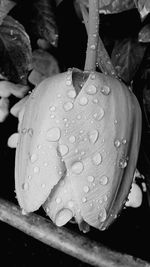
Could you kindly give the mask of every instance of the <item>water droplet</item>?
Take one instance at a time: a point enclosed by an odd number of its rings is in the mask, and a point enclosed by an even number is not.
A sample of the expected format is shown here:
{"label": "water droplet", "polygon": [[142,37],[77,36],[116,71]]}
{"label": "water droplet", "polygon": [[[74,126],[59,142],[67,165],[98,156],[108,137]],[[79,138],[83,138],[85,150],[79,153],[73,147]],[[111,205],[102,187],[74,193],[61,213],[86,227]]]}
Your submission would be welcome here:
{"label": "water droplet", "polygon": [[27,129],[25,128],[24,127],[21,131],[21,132],[23,135],[27,133]]}
{"label": "water droplet", "polygon": [[37,154],[32,154],[30,158],[32,164],[33,163],[37,160]]}
{"label": "water droplet", "polygon": [[93,50],[97,49],[96,48],[96,44],[95,46],[94,44],[89,47]]}
{"label": "water droplet", "polygon": [[88,176],[87,179],[91,184],[94,180],[94,177],[92,176]]}
{"label": "water droplet", "polygon": [[105,221],[107,216],[105,208],[104,208],[100,210],[98,218],[99,218],[100,222],[104,222]]}
{"label": "water droplet", "polygon": [[102,177],[101,176],[99,181],[101,185],[106,185],[108,182],[108,177],[104,175]]}
{"label": "water droplet", "polygon": [[81,156],[84,156],[85,155],[85,151],[81,151]]}
{"label": "water droplet", "polygon": [[41,183],[41,187],[44,188],[47,186],[43,183],[42,185]]}
{"label": "water droplet", "polygon": [[92,158],[93,164],[96,165],[97,165],[101,164],[102,160],[102,157],[100,153],[96,153]]}
{"label": "water droplet", "polygon": [[68,97],[71,98],[71,99],[76,97],[76,91],[74,90],[69,90],[67,93]]}
{"label": "water droplet", "polygon": [[117,124],[119,122],[116,120],[114,120],[114,123]]}
{"label": "water droplet", "polygon": [[37,166],[35,166],[33,171],[35,172],[33,173],[39,173],[40,168]]}
{"label": "water droplet", "polygon": [[51,117],[50,118],[54,119],[55,117],[55,115],[53,114],[49,116]]}
{"label": "water droplet", "polygon": [[77,115],[77,119],[80,120],[81,119],[81,115],[79,115],[81,114]]}
{"label": "water droplet", "polygon": [[83,197],[82,200],[83,204],[84,203],[87,201],[86,197]]}
{"label": "water droplet", "polygon": [[75,174],[79,174],[83,171],[84,167],[82,162],[75,162],[72,166],[72,170]]}
{"label": "water droplet", "polygon": [[55,200],[57,204],[60,204],[61,202],[61,198],[57,197]]}
{"label": "water droplet", "polygon": [[68,204],[68,205],[71,209],[74,205],[73,201],[69,201]]}
{"label": "water droplet", "polygon": [[119,167],[121,168],[125,168],[127,165],[127,159],[125,158],[123,158],[119,160]]}
{"label": "water droplet", "polygon": [[104,114],[104,109],[103,108],[99,108],[99,111],[98,112],[93,114],[94,119],[98,121],[99,121],[103,118]]}
{"label": "water droplet", "polygon": [[76,138],[76,137],[72,135],[72,136],[69,137],[69,142],[73,144],[74,142],[75,144]]}
{"label": "water droplet", "polygon": [[107,194],[106,196],[105,194],[103,198],[105,202],[108,200]]}
{"label": "water droplet", "polygon": [[126,138],[125,140],[124,138],[122,141],[122,144],[126,144],[127,142]]}
{"label": "water droplet", "polygon": [[30,175],[28,175],[27,179],[30,181],[32,178],[32,176]]}
{"label": "water droplet", "polygon": [[105,95],[109,95],[110,93],[110,87],[109,87],[105,85],[104,84],[101,88],[101,92]]}
{"label": "water droplet", "polygon": [[67,102],[63,104],[65,105],[63,106],[65,111],[70,111],[73,107],[73,103],[71,102]]}
{"label": "water droplet", "polygon": [[98,99],[96,98],[91,101],[95,104],[98,104]]}
{"label": "water droplet", "polygon": [[92,95],[97,93],[97,89],[95,85],[91,85],[89,86],[85,89],[87,94]]}
{"label": "water droplet", "polygon": [[32,137],[33,135],[33,129],[31,128],[29,128],[28,131],[29,136]]}
{"label": "water droplet", "polygon": [[47,140],[50,141],[58,141],[60,139],[61,133],[60,129],[58,128],[50,128],[52,129],[48,129],[47,134]]}
{"label": "water droplet", "polygon": [[87,105],[88,101],[87,97],[84,96],[79,99],[79,104],[83,106],[86,105]]}
{"label": "water droplet", "polygon": [[52,106],[48,109],[52,112],[56,110],[56,107],[54,106]]}
{"label": "water droplet", "polygon": [[118,139],[114,141],[114,145],[116,148],[120,147],[121,143]]}
{"label": "water droplet", "polygon": [[98,130],[91,130],[89,134],[89,138],[90,142],[94,144],[98,139],[99,134]]}
{"label": "water droplet", "polygon": [[94,72],[91,72],[90,78],[93,80],[97,77],[96,76]]}
{"label": "water droplet", "polygon": [[61,144],[59,147],[60,152],[62,156],[64,156],[68,153],[69,149],[67,145],[65,145]]}
{"label": "water droplet", "polygon": [[83,191],[86,193],[90,192],[89,191],[89,187],[87,185],[83,187]]}
{"label": "water droplet", "polygon": [[24,191],[28,191],[29,189],[29,184],[30,183],[26,182],[22,184],[22,188]]}
{"label": "water droplet", "polygon": [[66,85],[70,86],[72,83],[71,79],[68,77],[68,79],[66,81]]}

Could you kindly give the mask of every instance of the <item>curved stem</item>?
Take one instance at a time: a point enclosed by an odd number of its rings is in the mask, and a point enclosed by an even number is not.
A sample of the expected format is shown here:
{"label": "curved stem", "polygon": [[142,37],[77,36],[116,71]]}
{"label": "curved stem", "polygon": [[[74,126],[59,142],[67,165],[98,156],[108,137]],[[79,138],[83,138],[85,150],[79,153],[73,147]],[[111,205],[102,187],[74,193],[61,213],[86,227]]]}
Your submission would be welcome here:
{"label": "curved stem", "polygon": [[87,70],[95,70],[96,68],[97,49],[98,45],[98,41],[99,25],[99,0],[89,0],[89,10],[88,29],[88,38],[86,56],[85,66],[84,69]]}
{"label": "curved stem", "polygon": [[[117,77],[117,74],[115,69],[107,52],[101,39],[99,35],[99,13],[97,13],[97,11],[94,12],[93,8],[95,8],[94,4],[91,8],[91,2],[93,1],[90,1],[89,11],[89,15],[85,6],[81,2],[80,7],[88,36],[88,43],[87,47],[86,56],[85,70],[95,70],[96,66],[105,74],[109,74],[108,75]],[[94,44],[96,49],[93,50],[89,48],[91,47],[90,46],[90,45]],[[94,22],[96,26],[97,25],[98,25],[95,31],[94,30]],[[95,14],[96,13],[95,19],[92,14]],[[97,19],[96,21],[96,17],[97,15]]]}

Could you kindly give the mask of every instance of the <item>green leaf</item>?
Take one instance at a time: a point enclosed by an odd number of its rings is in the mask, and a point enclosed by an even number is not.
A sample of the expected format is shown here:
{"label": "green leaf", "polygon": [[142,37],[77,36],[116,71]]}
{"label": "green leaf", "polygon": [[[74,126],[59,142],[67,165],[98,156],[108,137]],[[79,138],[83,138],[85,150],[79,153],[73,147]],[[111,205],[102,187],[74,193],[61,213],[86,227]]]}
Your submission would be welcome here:
{"label": "green leaf", "polygon": [[15,83],[20,83],[24,85],[27,84],[27,77],[30,65],[32,53],[31,55],[31,48],[30,41],[29,37],[25,31],[24,27],[17,21],[15,20],[10,16],[6,16],[3,22],[0,26],[0,58],[1,56],[0,65],[0,72],[2,76],[7,77],[8,80]]}
{"label": "green leaf", "polygon": [[58,36],[58,31],[55,19],[55,11],[54,13],[55,8],[51,1],[47,0],[38,0],[33,4],[33,8],[34,10],[32,22],[33,33],[36,37],[38,39],[45,39],[50,45],[57,46]]}
{"label": "green leaf", "polygon": [[138,38],[139,42],[141,42],[145,43],[150,42],[150,24],[148,24],[144,26],[139,33]]}
{"label": "green leaf", "polygon": [[116,42],[113,49],[111,58],[112,60],[112,62],[115,67],[117,74],[124,82],[129,83],[131,82],[141,63],[146,49],[146,45],[142,44],[139,43],[137,39],[133,38],[130,39],[128,38],[125,39],[116,41]]}

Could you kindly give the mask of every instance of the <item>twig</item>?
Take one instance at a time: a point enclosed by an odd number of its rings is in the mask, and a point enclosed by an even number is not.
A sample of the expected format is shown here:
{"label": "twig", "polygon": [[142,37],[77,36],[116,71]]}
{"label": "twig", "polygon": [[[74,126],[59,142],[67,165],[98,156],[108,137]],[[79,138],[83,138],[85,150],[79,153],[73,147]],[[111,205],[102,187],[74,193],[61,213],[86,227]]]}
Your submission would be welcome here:
{"label": "twig", "polygon": [[0,199],[0,220],[16,228],[33,237],[50,246],[74,257],[84,262],[94,266],[101,267],[150,267],[150,264],[140,259],[136,259],[129,255],[122,254],[108,249],[102,246],[102,245],[83,236],[73,232],[64,227],[60,228],[56,227],[51,221],[33,213],[23,216],[19,207],[7,201]]}

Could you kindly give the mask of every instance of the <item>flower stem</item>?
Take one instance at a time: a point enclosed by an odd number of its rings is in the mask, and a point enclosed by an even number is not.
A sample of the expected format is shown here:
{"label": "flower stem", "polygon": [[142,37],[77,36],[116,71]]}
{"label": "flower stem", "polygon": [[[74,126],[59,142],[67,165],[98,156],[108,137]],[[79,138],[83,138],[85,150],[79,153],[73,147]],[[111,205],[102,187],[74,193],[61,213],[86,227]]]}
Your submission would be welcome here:
{"label": "flower stem", "polygon": [[98,41],[99,25],[99,0],[89,0],[89,10],[88,29],[88,38],[86,56],[85,65],[84,69],[87,70],[93,70],[93,72],[96,68],[97,49],[98,45]]}
{"label": "flower stem", "polygon": [[[101,39],[99,35],[99,20],[100,22],[98,7],[98,2],[100,1],[89,0],[89,14],[85,6],[81,2],[80,7],[88,36],[88,41],[86,55],[85,68],[83,69],[88,70],[95,70],[96,66],[105,74],[117,77],[116,71],[107,52]],[[96,49],[91,49],[94,48]]]}

